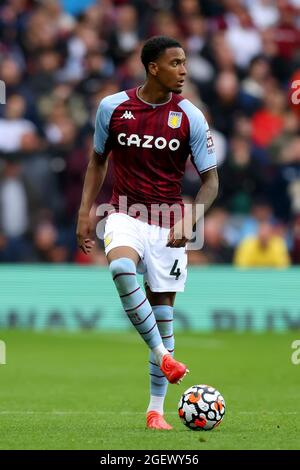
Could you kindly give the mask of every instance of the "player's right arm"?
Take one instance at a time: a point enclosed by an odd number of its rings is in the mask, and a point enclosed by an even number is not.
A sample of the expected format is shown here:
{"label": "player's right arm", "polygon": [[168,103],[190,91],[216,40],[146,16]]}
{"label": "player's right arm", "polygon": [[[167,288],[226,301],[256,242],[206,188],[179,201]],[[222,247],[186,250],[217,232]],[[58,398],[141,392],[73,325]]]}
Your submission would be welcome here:
{"label": "player's right arm", "polygon": [[95,242],[91,238],[92,229],[89,215],[93,204],[103,184],[107,172],[108,162],[108,155],[110,151],[109,136],[109,125],[111,114],[109,104],[107,99],[103,99],[100,104],[96,114],[94,140],[94,149],[89,162],[85,176],[81,203],[78,215],[78,220],[76,233],[78,245],[82,250],[86,254],[90,252]]}
{"label": "player's right arm", "polygon": [[110,123],[114,110],[121,104],[129,99],[127,93],[123,91],[113,95],[107,96],[101,101],[96,114],[94,140],[94,151],[88,166],[85,178],[81,203],[79,211],[77,230],[77,238],[79,247],[86,253],[90,252],[94,243],[91,239],[91,228],[89,218],[89,213],[99,191],[100,191],[106,175],[108,163],[107,158],[111,149]]}
{"label": "player's right arm", "polygon": [[[218,186],[217,161],[212,138],[208,124],[202,112],[188,100],[183,100],[179,105],[188,117],[190,128],[190,146],[191,160],[200,176],[201,186],[190,210],[185,211],[183,226],[183,220],[179,220],[171,229],[168,238],[167,246],[174,248],[183,247],[187,241],[191,238],[194,226],[208,209],[216,198],[218,193]],[[205,209],[202,212],[201,208]]]}
{"label": "player's right arm", "polygon": [[84,183],[81,203],[78,215],[78,220],[76,233],[78,246],[80,247],[85,254],[89,253],[93,247],[94,243],[91,237],[92,229],[89,215],[92,206],[103,184],[107,172],[108,162],[108,157],[104,158],[94,150],[89,162],[86,173]]}

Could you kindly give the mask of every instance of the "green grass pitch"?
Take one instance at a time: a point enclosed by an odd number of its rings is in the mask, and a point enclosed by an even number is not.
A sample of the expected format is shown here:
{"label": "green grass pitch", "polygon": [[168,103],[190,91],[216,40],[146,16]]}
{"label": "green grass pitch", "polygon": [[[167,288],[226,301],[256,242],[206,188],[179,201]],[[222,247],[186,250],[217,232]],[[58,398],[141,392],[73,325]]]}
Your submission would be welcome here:
{"label": "green grass pitch", "polygon": [[[181,385],[170,385],[166,403],[166,418],[175,428],[169,432],[145,430],[145,412],[148,402],[147,348],[134,331],[126,333],[99,333],[93,332],[71,333],[54,332],[40,333],[10,330],[0,332],[0,339],[5,340],[7,352],[7,364],[0,366],[0,449],[157,449],[194,449],[300,449],[300,413],[299,390],[300,365],[293,365],[291,361],[291,343],[300,337],[299,331],[281,334],[221,333],[208,334],[182,333],[176,335],[176,357],[187,363],[191,371]],[[177,403],[182,392],[189,387],[200,382],[215,386],[224,396],[226,403],[225,418],[219,427],[209,432],[194,432],[187,429],[180,421],[177,414]]]}

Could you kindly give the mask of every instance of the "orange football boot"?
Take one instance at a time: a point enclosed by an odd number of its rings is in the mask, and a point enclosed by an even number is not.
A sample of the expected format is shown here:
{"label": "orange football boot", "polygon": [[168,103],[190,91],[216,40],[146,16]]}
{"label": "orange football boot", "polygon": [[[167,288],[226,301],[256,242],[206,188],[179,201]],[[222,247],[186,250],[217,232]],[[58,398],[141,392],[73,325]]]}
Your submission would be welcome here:
{"label": "orange football boot", "polygon": [[171,354],[165,354],[162,359],[162,363],[160,369],[163,373],[169,382],[173,384],[175,383],[179,384],[187,373],[189,372],[186,365],[174,359]]}
{"label": "orange football boot", "polygon": [[146,417],[146,425],[148,429],[169,430],[173,429],[165,420],[163,416],[161,415],[156,411],[148,411]]}

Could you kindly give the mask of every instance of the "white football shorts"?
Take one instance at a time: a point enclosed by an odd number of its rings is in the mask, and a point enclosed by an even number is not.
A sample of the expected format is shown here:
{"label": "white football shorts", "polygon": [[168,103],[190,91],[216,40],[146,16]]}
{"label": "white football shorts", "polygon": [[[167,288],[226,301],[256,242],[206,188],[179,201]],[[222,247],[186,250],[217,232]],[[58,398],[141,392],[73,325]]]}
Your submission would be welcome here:
{"label": "white football shorts", "polygon": [[179,248],[166,247],[169,231],[169,229],[146,223],[122,213],[114,213],[108,216],[105,226],[104,239],[105,253],[107,254],[114,248],[121,246],[128,246],[134,249],[140,255],[140,261],[137,267],[137,272],[144,275],[144,283],[148,285],[151,291],[156,292],[183,292],[187,276],[187,255],[185,247]]}

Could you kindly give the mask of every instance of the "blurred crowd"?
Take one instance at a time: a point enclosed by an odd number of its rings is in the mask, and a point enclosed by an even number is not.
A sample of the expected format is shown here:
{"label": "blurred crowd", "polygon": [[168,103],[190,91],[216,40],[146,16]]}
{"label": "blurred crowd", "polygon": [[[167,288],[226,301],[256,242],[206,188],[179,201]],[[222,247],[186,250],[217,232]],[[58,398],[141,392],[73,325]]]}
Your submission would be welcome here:
{"label": "blurred crowd", "polygon": [[[205,220],[205,244],[201,251],[189,252],[189,264],[222,264],[233,263],[239,266],[272,266],[281,267],[300,263],[300,106],[297,102],[297,89],[291,87],[300,77],[300,0],[72,0],[0,0],[0,78],[6,85],[6,104],[0,104],[0,262],[92,263],[105,264],[105,258],[100,241],[90,257],[83,256],[76,246],[75,227],[85,171],[92,150],[95,114],[100,100],[107,95],[142,84],[145,78],[140,52],[144,40],[153,35],[168,35],[181,41],[187,54],[188,79],[183,94],[203,111],[210,125],[217,152],[220,189],[218,198]],[[199,177],[188,160],[182,188],[186,202],[190,202],[199,189]],[[109,201],[113,182],[113,169],[109,167],[108,174],[97,203]],[[97,219],[94,207],[93,216],[96,224]]]}

